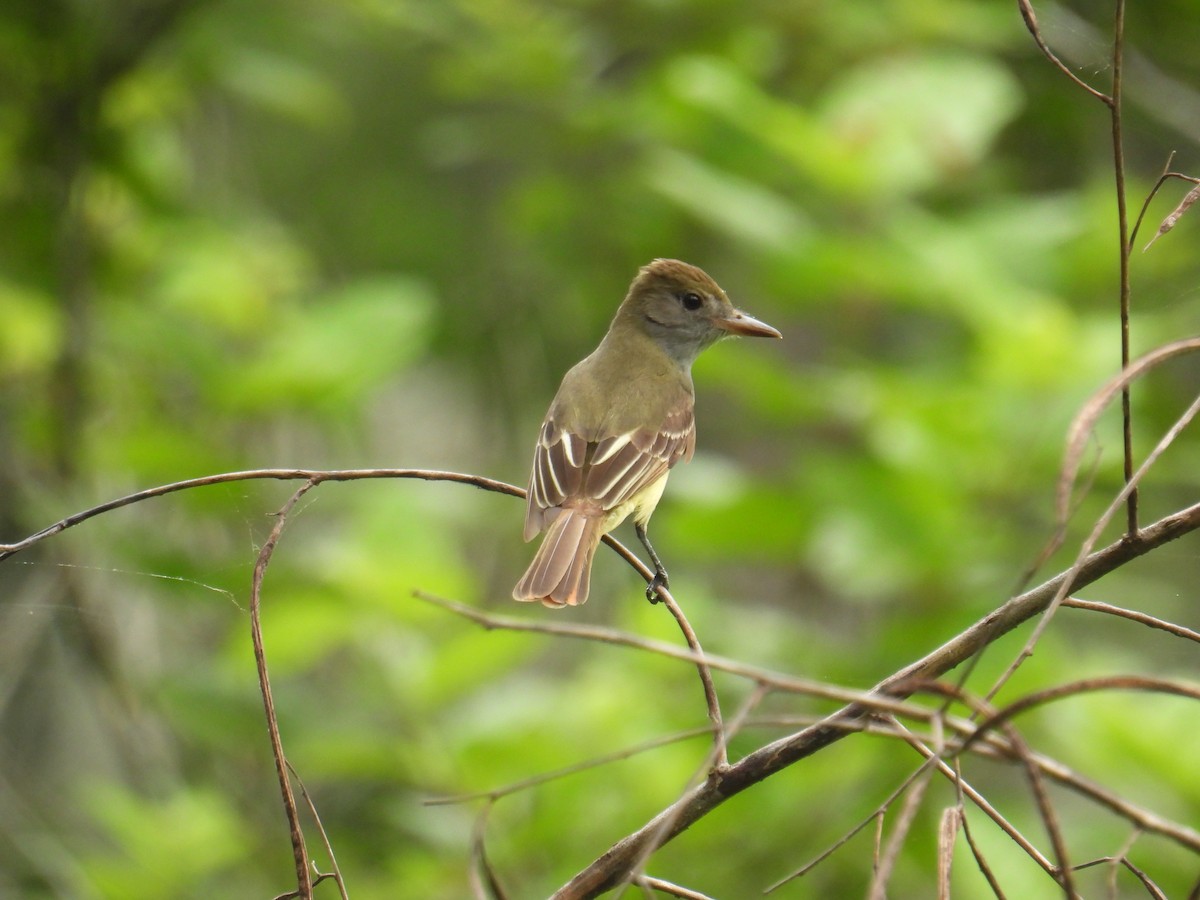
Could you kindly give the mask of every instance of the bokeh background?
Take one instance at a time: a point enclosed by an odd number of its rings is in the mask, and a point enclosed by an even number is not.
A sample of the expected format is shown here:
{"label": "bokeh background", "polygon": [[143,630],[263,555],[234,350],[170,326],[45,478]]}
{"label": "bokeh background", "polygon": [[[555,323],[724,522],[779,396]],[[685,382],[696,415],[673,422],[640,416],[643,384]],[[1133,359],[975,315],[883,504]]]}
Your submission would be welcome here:
{"label": "bokeh background", "polygon": [[[676,473],[652,528],[680,599],[710,652],[862,689],[957,633],[1004,599],[1053,530],[1053,491],[1066,428],[1076,410],[1118,367],[1116,212],[1108,115],[1040,57],[1011,2],[1003,0],[440,0],[265,0],[15,0],[0,10],[0,541],[14,541],[68,514],[144,487],[217,472],[260,467],[422,467],[466,471],[524,484],[535,431],[563,370],[594,347],[638,266],[657,256],[678,256],[708,269],[739,305],[783,330],[784,342],[725,342],[696,364],[700,452]],[[695,672],[684,665],[619,648],[482,630],[412,597],[415,587],[500,613],[550,621],[599,622],[675,642],[678,631],[617,556],[601,551],[588,605],[561,613],[513,605],[507,596],[529,558],[518,500],[451,484],[376,481],[320,486],[294,512],[267,577],[263,619],[285,747],[315,798],[354,898],[465,897],[473,806],[425,807],[426,797],[490,788],[705,723]],[[254,678],[246,608],[254,556],[293,485],[245,482],[183,493],[114,511],[0,564],[0,897],[270,897],[289,889],[290,854]],[[650,871],[721,897],[749,896],[811,858],[877,806],[919,760],[885,738],[851,738],[739,797],[657,855]],[[543,896],[677,795],[707,750],[699,737],[508,797],[490,813],[488,853],[513,897]],[[1120,793],[1187,824],[1200,819],[1196,708],[1175,698],[1103,696],[1063,703],[1020,720],[1034,744]],[[1125,133],[1134,210],[1175,150],[1175,169],[1200,174],[1200,10],[1189,0],[1130,4]],[[1064,609],[1004,697],[1091,674],[1195,672],[1194,644]],[[1200,308],[1200,223],[1186,220],[1133,264],[1135,354],[1194,331]],[[1196,626],[1196,540],[1188,537],[1092,588],[1086,595]],[[1111,4],[1037,5],[1047,37],[1080,76],[1107,88]],[[1194,395],[1200,368],[1184,359],[1136,385],[1135,447],[1143,455]],[[1147,522],[1198,498],[1194,438],[1187,433],[1153,473],[1141,502]],[[778,896],[854,896],[870,879],[870,830]],[[954,793],[934,784],[897,870],[898,896],[932,892],[937,818]],[[1060,566],[1120,483],[1119,422],[1110,412],[1088,459],[1092,492],[1081,504]],[[1076,798],[1056,794],[1078,860],[1117,852],[1130,830]],[[968,776],[1036,841],[1043,833],[1020,777],[1009,768],[975,763]],[[1013,896],[1053,896],[1049,880],[982,822],[979,838]],[[1132,852],[1172,896],[1191,887],[1198,860],[1165,841],[1143,836]],[[988,651],[968,685],[982,691],[1025,640],[1025,631]],[[960,848],[955,896],[991,896]],[[1186,190],[1175,183],[1154,204],[1140,245]],[[819,714],[827,702],[773,699],[764,712]],[[784,731],[760,726],[738,735],[735,755]],[[717,679],[728,710],[749,688]]]}

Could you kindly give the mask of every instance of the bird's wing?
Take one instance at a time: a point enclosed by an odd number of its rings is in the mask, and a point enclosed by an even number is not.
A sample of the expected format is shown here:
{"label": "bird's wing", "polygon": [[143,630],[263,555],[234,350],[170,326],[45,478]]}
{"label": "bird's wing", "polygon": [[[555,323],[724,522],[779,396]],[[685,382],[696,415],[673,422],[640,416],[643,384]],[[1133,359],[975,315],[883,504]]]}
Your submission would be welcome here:
{"label": "bird's wing", "polygon": [[667,414],[659,428],[643,428],[590,441],[559,426],[552,416],[548,416],[540,433],[531,474],[524,536],[527,541],[547,527],[567,501],[575,501],[574,505],[594,507],[597,513],[611,511],[635,496],[643,489],[660,478],[681,459],[690,460],[695,448],[694,410],[690,402],[678,406]]}

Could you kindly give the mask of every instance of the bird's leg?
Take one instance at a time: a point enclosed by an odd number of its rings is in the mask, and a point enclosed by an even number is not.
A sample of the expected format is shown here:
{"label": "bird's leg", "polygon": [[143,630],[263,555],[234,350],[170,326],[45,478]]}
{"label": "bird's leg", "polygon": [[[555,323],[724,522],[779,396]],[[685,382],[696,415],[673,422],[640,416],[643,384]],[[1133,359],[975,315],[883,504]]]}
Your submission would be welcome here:
{"label": "bird's leg", "polygon": [[645,590],[647,599],[652,603],[659,603],[658,593],[659,588],[669,588],[669,581],[667,572],[649,540],[645,523],[636,523],[635,528],[637,536],[647,551],[654,566],[655,574]]}

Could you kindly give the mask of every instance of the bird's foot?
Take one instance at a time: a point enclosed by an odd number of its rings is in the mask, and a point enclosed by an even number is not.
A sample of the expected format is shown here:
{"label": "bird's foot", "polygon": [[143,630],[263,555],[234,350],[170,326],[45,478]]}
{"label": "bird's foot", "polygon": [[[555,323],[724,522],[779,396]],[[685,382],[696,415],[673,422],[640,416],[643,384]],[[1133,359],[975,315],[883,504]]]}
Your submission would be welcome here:
{"label": "bird's foot", "polygon": [[669,588],[669,580],[666,570],[660,567],[656,571],[655,575],[647,586],[645,592],[647,600],[652,604],[656,604],[660,602],[659,591],[664,588]]}

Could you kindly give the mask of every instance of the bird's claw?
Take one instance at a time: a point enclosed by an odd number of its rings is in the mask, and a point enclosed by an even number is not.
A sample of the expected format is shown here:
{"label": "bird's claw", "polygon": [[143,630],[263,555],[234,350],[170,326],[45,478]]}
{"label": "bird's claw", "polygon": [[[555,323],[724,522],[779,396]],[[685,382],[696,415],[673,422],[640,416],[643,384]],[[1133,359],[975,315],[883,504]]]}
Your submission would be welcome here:
{"label": "bird's claw", "polygon": [[656,604],[660,602],[659,591],[664,588],[669,588],[669,580],[665,570],[659,569],[655,574],[647,586],[645,592],[647,600],[652,604]]}

